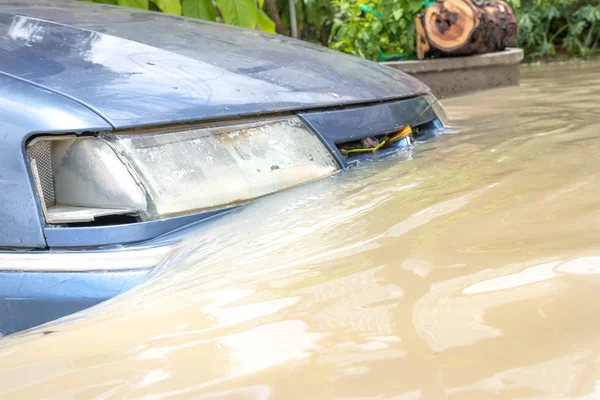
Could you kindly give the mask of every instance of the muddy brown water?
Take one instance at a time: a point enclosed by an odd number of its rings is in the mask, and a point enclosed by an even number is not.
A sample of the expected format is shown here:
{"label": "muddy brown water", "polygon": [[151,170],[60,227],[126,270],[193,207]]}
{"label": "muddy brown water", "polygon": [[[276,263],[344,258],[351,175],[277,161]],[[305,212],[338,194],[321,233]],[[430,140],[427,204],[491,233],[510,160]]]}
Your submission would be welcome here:
{"label": "muddy brown water", "polygon": [[522,85],[444,101],[456,127],[432,142],[416,144],[415,149],[395,158],[363,165],[344,174],[261,200],[235,214],[213,222],[179,248],[150,281],[124,295],[73,318],[0,341],[0,398],[18,399],[272,399],[600,399],[600,67],[600,63],[522,69]]}

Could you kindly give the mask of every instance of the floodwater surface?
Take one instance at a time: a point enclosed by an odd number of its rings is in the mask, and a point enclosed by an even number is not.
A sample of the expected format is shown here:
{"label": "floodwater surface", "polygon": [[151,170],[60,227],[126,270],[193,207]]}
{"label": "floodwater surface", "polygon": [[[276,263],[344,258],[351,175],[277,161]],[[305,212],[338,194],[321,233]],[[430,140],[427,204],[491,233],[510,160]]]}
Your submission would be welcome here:
{"label": "floodwater surface", "polygon": [[337,176],[263,199],[214,222],[183,244],[149,281],[122,296],[67,320],[0,340],[0,397],[10,399],[250,399],[600,399],[600,68],[600,64],[523,68],[521,87],[495,90],[443,101],[454,125],[446,134],[393,158],[365,164]]}

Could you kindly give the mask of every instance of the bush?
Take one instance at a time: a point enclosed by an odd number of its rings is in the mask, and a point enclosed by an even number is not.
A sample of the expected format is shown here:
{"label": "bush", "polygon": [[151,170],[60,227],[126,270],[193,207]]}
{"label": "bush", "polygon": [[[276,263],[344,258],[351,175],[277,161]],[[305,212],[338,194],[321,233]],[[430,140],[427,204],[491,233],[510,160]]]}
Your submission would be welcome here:
{"label": "bush", "polygon": [[366,2],[354,0],[334,0],[336,11],[333,28],[331,32],[329,47],[375,61],[396,58],[405,59],[413,56],[415,49],[415,32],[414,19],[416,15],[423,7],[423,0],[370,0]]}
{"label": "bush", "polygon": [[[421,1],[409,0],[335,0],[334,4],[336,8],[335,21],[329,45],[332,48],[373,60],[386,60],[390,54],[399,53],[401,59],[414,57],[415,41],[414,18],[425,7]],[[573,56],[588,56],[600,53],[600,0],[508,0],[518,18],[519,32],[516,45],[523,48],[528,58],[547,58],[562,54]]]}
{"label": "bush", "polygon": [[587,56],[597,52],[600,39],[600,5],[597,1],[563,0],[527,0],[519,4],[516,0],[512,5],[516,12],[519,25],[518,46],[524,48],[528,57],[545,58],[554,56],[558,53],[581,56]]}
{"label": "bush", "polygon": [[[334,18],[335,8],[331,0],[295,0],[296,15],[299,37],[304,40],[321,44],[327,46]],[[281,33],[291,35],[289,28],[290,24],[289,17],[289,0],[277,0],[276,6],[283,26]]]}

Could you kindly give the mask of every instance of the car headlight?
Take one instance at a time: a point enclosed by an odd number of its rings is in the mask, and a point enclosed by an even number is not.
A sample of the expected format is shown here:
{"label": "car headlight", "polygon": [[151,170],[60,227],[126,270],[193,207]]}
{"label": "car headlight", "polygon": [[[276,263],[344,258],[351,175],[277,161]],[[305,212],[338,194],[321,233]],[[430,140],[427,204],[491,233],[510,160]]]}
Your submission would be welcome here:
{"label": "car headlight", "polygon": [[48,223],[89,222],[100,216],[125,214],[136,215],[143,220],[152,220],[207,210],[239,203],[327,176],[339,170],[339,165],[318,137],[297,116],[199,128],[171,132],[107,134],[96,137],[39,137],[30,142],[27,149],[36,185]]}

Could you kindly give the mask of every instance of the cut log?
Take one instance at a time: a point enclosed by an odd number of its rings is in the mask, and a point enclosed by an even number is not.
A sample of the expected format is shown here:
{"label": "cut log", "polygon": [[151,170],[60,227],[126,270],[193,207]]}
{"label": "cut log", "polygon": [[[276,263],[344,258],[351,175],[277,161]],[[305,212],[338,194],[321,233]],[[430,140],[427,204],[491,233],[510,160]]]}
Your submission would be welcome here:
{"label": "cut log", "polygon": [[424,12],[416,17],[417,55],[420,60],[427,57],[460,56],[485,53],[502,50],[513,43],[516,38],[517,30],[517,21],[510,7],[502,0],[492,1],[476,4],[469,0],[440,0],[426,8]]}
{"label": "cut log", "polygon": [[430,48],[420,16],[416,16],[415,18],[416,38],[417,44],[416,48],[417,52],[417,57],[422,60],[425,56],[430,50]]}
{"label": "cut log", "polygon": [[454,52],[462,50],[464,52],[472,52],[471,48],[463,49],[465,46],[470,47],[473,34],[479,26],[480,20],[480,12],[470,0],[446,0],[437,2],[426,8],[423,20],[424,27],[427,38],[433,47],[443,52]]}
{"label": "cut log", "polygon": [[492,48],[496,50],[501,50],[513,44],[517,36],[517,21],[510,6],[502,0],[484,2],[481,7],[483,16],[487,27],[487,31],[491,33],[487,42],[488,48]]}

